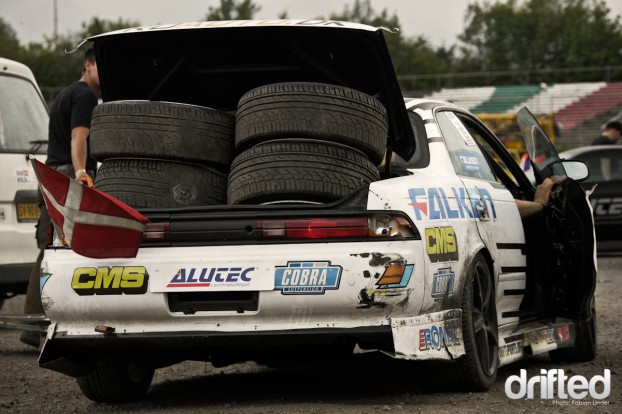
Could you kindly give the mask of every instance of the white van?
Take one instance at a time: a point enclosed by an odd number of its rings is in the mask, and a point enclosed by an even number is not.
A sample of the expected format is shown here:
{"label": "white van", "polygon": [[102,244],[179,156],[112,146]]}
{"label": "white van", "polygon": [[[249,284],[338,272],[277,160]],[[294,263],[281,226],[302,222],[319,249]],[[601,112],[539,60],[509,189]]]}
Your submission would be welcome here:
{"label": "white van", "polygon": [[35,228],[39,215],[37,200],[37,180],[28,158],[28,154],[34,154],[43,162],[47,150],[48,112],[46,104],[32,72],[26,65],[0,57],[0,307],[5,299],[21,293],[25,293],[31,269],[37,257],[38,251],[35,235]]}

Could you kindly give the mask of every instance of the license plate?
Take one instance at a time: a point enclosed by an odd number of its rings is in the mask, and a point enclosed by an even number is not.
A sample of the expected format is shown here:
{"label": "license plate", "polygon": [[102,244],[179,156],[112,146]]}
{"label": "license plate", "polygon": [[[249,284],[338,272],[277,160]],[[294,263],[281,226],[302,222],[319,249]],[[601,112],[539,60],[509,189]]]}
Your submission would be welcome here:
{"label": "license plate", "polygon": [[37,221],[40,215],[40,211],[37,202],[33,203],[17,203],[16,206],[17,214],[17,218],[18,222],[24,222]]}

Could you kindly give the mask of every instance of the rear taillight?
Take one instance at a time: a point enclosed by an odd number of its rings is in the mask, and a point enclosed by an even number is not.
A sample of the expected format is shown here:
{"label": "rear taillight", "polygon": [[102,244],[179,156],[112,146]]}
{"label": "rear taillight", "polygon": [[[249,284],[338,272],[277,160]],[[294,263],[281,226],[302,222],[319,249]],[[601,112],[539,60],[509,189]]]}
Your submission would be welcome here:
{"label": "rear taillight", "polygon": [[276,238],[299,239],[340,238],[365,237],[369,231],[369,222],[367,218],[356,217],[358,218],[303,218],[281,219],[259,220],[256,224],[258,238]]}
{"label": "rear taillight", "polygon": [[400,237],[412,237],[417,233],[405,218],[382,215],[383,216],[359,217],[338,217],[304,218],[274,219],[258,220],[256,224],[257,238],[312,239],[348,238],[377,237],[381,238]]}
{"label": "rear taillight", "polygon": [[174,224],[172,233],[170,222],[160,222],[148,223],[143,234],[143,243],[150,243],[166,242],[179,243],[229,242],[238,243],[246,241],[282,239],[297,240],[352,239],[372,238],[377,239],[419,238],[419,233],[406,217],[384,213],[372,213],[368,216],[293,217],[289,218],[269,218],[253,220],[243,219],[238,220],[229,218],[221,220],[197,221],[185,221]]}
{"label": "rear taillight", "polygon": [[143,235],[143,241],[165,241],[170,240],[170,223],[166,222],[159,222],[155,223],[147,223]]}

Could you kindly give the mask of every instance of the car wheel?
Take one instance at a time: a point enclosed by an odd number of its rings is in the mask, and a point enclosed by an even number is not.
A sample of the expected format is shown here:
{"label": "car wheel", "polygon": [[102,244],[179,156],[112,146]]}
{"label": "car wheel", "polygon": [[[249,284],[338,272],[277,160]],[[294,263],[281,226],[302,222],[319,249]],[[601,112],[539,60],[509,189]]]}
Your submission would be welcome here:
{"label": "car wheel", "polygon": [[463,292],[462,303],[462,325],[465,353],[452,367],[451,372],[455,385],[459,388],[470,391],[483,391],[488,390],[495,380],[498,367],[498,335],[495,299],[494,284],[490,269],[482,253],[476,255],[468,271]]}
{"label": "car wheel", "polygon": [[116,101],[99,104],[94,110],[90,132],[90,153],[96,159],[102,162],[107,159],[128,157],[139,158],[160,158],[209,164],[227,171],[234,156],[234,116],[214,109],[198,106],[178,103],[142,101]]}
{"label": "car wheel", "polygon": [[77,382],[82,393],[88,398],[93,401],[114,403],[119,402],[125,402],[138,400],[144,396],[148,390],[151,384],[155,370],[154,368],[142,366],[132,362],[128,362],[121,360],[115,356],[110,356],[99,359],[94,370],[85,376],[77,378]]}
{"label": "car wheel", "polygon": [[242,153],[234,159],[229,178],[227,196],[229,204],[251,204],[296,202],[301,203],[321,203],[330,202],[349,195],[379,179],[378,171],[366,156],[357,150],[344,146],[319,141],[318,140],[279,140],[258,145]]}
{"label": "car wheel", "polygon": [[267,85],[252,90],[243,95],[239,102],[236,117],[235,144],[239,151],[249,148],[259,143],[279,138],[309,138],[320,139],[344,144],[362,150],[377,166],[381,161],[386,149],[388,125],[386,109],[378,100],[364,93],[351,89],[329,84],[292,82]]}
{"label": "car wheel", "polygon": [[567,362],[587,362],[591,361],[596,357],[597,351],[597,324],[595,298],[592,298],[591,315],[584,319],[575,321],[576,329],[575,345],[573,347],[557,349],[549,352],[549,356],[551,360],[558,362],[566,361]]}
{"label": "car wheel", "polygon": [[193,206],[218,205],[226,204],[226,175],[204,165],[162,160],[120,158],[105,160],[98,171],[95,182],[95,188],[104,192],[135,208],[167,208]]}

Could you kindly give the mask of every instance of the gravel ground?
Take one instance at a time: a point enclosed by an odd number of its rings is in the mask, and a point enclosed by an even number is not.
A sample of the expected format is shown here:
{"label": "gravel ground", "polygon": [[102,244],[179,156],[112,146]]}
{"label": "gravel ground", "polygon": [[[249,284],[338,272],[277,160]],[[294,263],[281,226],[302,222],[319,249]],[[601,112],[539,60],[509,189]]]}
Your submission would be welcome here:
{"label": "gravel ground", "polygon": [[[101,413],[118,412],[141,413],[307,413],[367,414],[384,412],[407,413],[480,413],[484,411],[495,413],[559,412],[564,413],[619,413],[622,400],[622,355],[620,325],[622,318],[620,271],[622,267],[622,257],[599,257],[599,274],[597,288],[599,354],[592,363],[556,364],[543,357],[536,357],[501,368],[496,383],[486,393],[453,393],[430,383],[435,371],[435,365],[394,361],[377,353],[355,355],[350,364],[338,366],[302,366],[276,370],[250,363],[238,364],[222,369],[213,368],[210,363],[186,362],[157,371],[151,388],[144,401],[123,405],[99,404],[84,398],[73,378],[37,366],[38,351],[19,342],[19,332],[0,329],[0,412],[17,413]],[[540,370],[563,368],[567,375],[581,375],[589,379],[611,369],[611,392],[604,405],[595,405],[592,399],[573,401],[535,399],[510,400],[504,393],[505,380],[526,368],[529,377],[540,375]],[[0,314],[20,314],[24,297],[16,297],[5,302]]]}

